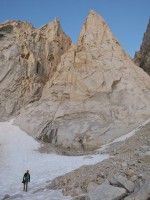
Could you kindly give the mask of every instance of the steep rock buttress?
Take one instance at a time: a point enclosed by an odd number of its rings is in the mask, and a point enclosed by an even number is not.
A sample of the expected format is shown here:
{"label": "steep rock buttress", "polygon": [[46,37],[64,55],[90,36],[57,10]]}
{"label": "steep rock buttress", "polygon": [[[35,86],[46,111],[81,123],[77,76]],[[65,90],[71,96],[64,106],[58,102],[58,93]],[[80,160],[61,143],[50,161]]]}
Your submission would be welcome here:
{"label": "steep rock buttress", "polygon": [[30,24],[25,22],[15,21],[8,21],[0,25],[0,119],[3,120],[8,119],[10,116],[19,114],[21,108],[26,105],[32,102],[39,100],[41,96],[42,90],[45,84],[51,77],[60,61],[61,55],[68,49],[71,44],[70,38],[65,35],[61,29],[59,21],[57,19],[37,30]]}
{"label": "steep rock buttress", "polygon": [[30,134],[42,140],[67,149],[74,149],[75,151],[86,150],[92,150],[98,148],[103,144],[107,143],[131,130],[148,118],[150,115],[150,77],[140,68],[136,66],[128,55],[123,49],[112,33],[105,21],[94,11],[91,10],[82,28],[77,45],[73,45],[61,56],[60,61],[52,74],[50,73],[51,78],[46,83],[42,91],[41,97],[37,102],[32,102],[22,109],[15,123]]}

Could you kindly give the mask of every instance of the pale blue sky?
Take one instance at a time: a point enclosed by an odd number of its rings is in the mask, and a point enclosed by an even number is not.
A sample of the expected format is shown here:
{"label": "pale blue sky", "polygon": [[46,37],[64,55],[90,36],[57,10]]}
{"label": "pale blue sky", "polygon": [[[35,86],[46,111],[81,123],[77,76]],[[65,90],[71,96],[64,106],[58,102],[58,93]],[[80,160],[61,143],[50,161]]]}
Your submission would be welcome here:
{"label": "pale blue sky", "polygon": [[83,23],[88,15],[89,10],[93,9],[104,18],[104,19],[110,27],[112,31],[122,45],[125,50],[133,57],[135,52],[135,51],[139,50],[142,41],[143,35],[146,30],[147,25],[150,17],[150,0],[0,0],[0,24],[6,20],[17,20],[26,21],[31,23],[37,28],[51,21],[56,17],[59,19],[64,32],[71,37],[71,38],[76,44]]}

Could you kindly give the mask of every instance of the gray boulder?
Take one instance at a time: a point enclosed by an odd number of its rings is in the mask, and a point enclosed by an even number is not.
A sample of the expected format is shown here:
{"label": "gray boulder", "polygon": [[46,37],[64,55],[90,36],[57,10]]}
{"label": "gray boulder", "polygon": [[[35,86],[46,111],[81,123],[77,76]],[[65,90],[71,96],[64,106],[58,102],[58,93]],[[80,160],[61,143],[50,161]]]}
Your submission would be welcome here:
{"label": "gray boulder", "polygon": [[145,151],[147,152],[141,153],[139,155],[140,159],[144,162],[146,163],[150,163],[150,151]]}
{"label": "gray boulder", "polygon": [[129,180],[126,178],[120,175],[115,175],[109,180],[112,185],[125,188],[128,192],[133,192],[135,187],[134,183]]}
{"label": "gray boulder", "polygon": [[18,199],[22,199],[23,197],[23,195],[21,194],[16,194],[12,196],[11,196],[7,194],[3,197],[5,198],[2,198],[2,200],[6,200],[10,199],[8,200]]}
{"label": "gray boulder", "polygon": [[124,188],[115,187],[111,185],[108,184],[108,183],[104,183],[100,185],[97,188],[92,191],[88,193],[87,197],[84,199],[89,200],[120,200],[124,197],[126,196],[127,192]]}
{"label": "gray boulder", "polygon": [[140,189],[136,192],[135,192],[124,199],[125,200],[149,200],[150,198],[150,180],[147,180]]}
{"label": "gray boulder", "polygon": [[4,200],[11,198],[9,197],[11,196],[7,194],[1,199]]}

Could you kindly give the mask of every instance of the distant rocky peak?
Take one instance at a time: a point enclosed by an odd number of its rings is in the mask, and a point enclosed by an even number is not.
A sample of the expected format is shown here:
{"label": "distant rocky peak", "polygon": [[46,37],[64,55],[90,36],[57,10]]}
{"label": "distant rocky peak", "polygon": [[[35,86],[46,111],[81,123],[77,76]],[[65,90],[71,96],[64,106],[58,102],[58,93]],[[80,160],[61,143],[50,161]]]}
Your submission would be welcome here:
{"label": "distant rocky peak", "polygon": [[149,20],[146,31],[144,34],[143,41],[141,47],[142,53],[148,53],[146,52],[150,51],[150,20]]}
{"label": "distant rocky peak", "polygon": [[144,34],[142,44],[139,51],[135,53],[135,55],[134,59],[135,63],[150,75],[150,20],[149,20],[147,28],[145,33]]}

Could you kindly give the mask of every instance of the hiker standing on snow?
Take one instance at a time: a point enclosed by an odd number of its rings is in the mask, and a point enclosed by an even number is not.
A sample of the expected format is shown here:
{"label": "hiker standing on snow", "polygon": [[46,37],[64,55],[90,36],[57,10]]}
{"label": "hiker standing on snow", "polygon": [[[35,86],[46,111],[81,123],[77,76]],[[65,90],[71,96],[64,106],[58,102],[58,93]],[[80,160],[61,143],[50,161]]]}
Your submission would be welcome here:
{"label": "hiker standing on snow", "polygon": [[30,181],[30,177],[29,170],[26,170],[28,171],[24,174],[22,183],[24,184],[23,190],[27,192],[28,188],[28,184]]}

